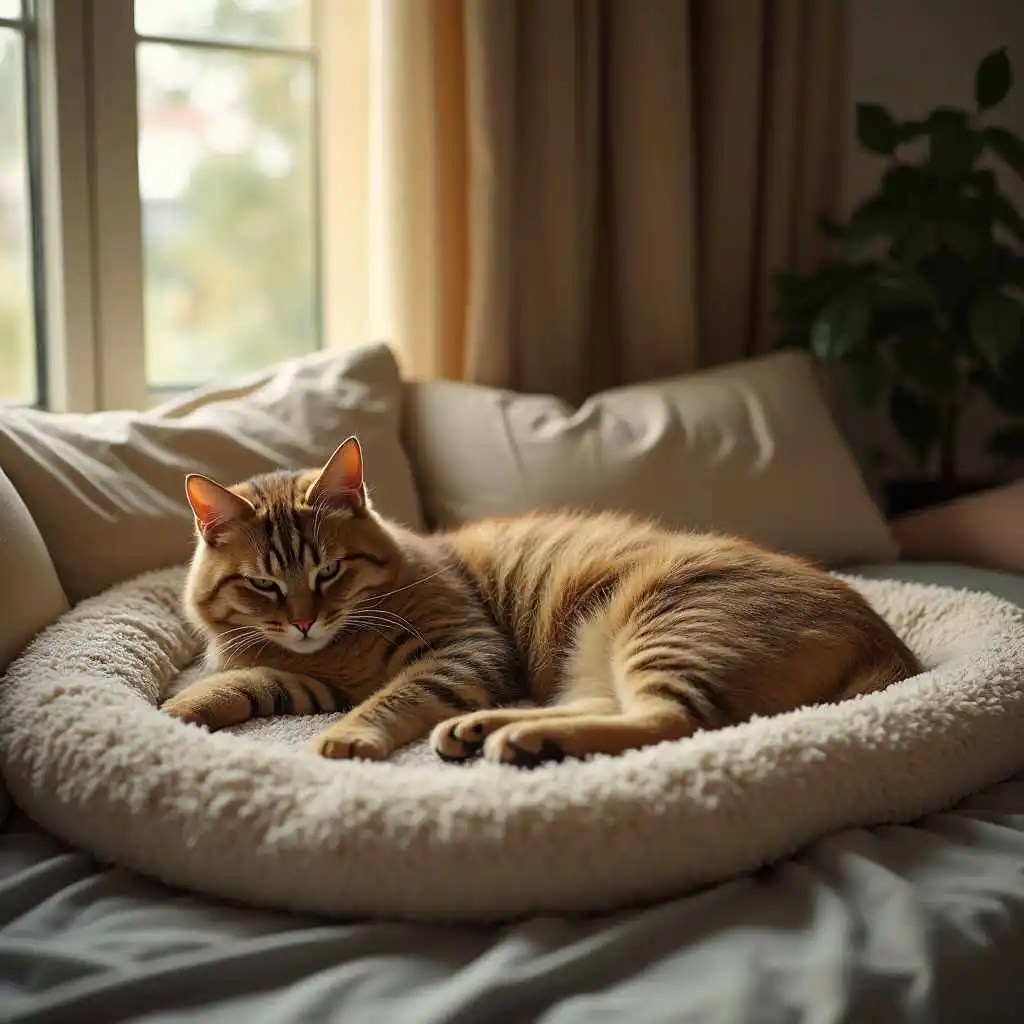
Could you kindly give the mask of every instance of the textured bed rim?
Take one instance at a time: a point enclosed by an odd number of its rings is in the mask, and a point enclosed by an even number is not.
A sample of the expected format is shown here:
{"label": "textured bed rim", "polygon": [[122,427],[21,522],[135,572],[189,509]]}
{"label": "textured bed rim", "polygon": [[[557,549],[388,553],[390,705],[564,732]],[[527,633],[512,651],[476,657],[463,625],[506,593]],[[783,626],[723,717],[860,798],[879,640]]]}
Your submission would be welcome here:
{"label": "textured bed rim", "polygon": [[781,858],[815,837],[841,827],[908,821],[1024,769],[1024,613],[995,597],[915,584],[854,580],[915,648],[939,667],[887,691],[838,706],[813,708],[625,755],[522,771],[483,764],[470,770],[322,761],[303,753],[181,725],[154,711],[158,694],[195,654],[195,641],[178,614],[181,568],[147,574],[81,604],[37,638],[0,684],[0,763],[13,800],[42,826],[103,858],[183,887],[264,906],[341,916],[477,921],[541,912],[601,911],[671,896]]}

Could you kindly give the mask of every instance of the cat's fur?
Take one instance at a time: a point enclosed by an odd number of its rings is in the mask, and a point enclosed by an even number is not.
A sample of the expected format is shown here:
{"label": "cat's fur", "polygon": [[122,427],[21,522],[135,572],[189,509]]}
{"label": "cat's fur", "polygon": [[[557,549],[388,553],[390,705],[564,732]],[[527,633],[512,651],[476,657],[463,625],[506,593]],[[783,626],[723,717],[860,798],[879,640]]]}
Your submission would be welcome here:
{"label": "cat's fur", "polygon": [[[187,586],[186,608],[208,637],[210,674],[164,704],[168,714],[216,729],[256,716],[344,709],[347,714],[316,737],[313,748],[325,757],[383,759],[398,747],[429,734],[433,748],[442,758],[459,760],[481,754],[490,760],[525,765],[568,756],[618,752],[795,708],[878,690],[922,670],[914,656],[853,587],[806,563],[727,536],[670,532],[620,515],[543,514],[481,522],[447,534],[423,537],[378,518],[367,501],[359,443],[349,438],[321,471],[270,474],[227,488],[195,475],[186,484],[200,534]],[[540,707],[498,707],[529,696]]]}

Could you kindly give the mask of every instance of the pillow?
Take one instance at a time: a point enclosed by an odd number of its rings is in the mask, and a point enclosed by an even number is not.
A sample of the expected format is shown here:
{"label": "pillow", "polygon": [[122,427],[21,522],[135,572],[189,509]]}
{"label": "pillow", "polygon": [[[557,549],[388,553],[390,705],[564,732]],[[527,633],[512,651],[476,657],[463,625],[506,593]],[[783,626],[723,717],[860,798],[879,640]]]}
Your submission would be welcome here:
{"label": "pillow", "polygon": [[427,521],[444,529],[483,516],[562,507],[630,511],[676,528],[712,529],[737,534],[832,565],[894,559],[898,551],[849,451],[829,415],[810,360],[801,353],[787,351],[674,379],[611,390],[592,397],[576,410],[555,397],[517,394],[482,386],[436,381],[409,385],[405,435]]}
{"label": "pillow", "polygon": [[367,455],[373,502],[385,514],[415,528],[422,522],[413,479],[399,438],[403,388],[394,356],[384,345],[376,345],[348,353],[318,353],[242,379],[226,387],[197,392],[144,413],[55,414],[30,410],[0,411],[0,461],[38,525],[68,596],[76,602],[143,571],[182,562],[190,556],[193,543],[192,518],[184,497],[184,474],[194,470],[231,483],[262,471],[320,465],[347,435],[357,433]]}
{"label": "pillow", "polygon": [[44,541],[28,510],[6,475],[0,470],[0,673],[36,634],[67,610],[68,604]]}
{"label": "pillow", "polygon": [[1010,572],[1024,573],[1024,479],[901,516],[892,521],[892,530],[905,560],[954,562]]}

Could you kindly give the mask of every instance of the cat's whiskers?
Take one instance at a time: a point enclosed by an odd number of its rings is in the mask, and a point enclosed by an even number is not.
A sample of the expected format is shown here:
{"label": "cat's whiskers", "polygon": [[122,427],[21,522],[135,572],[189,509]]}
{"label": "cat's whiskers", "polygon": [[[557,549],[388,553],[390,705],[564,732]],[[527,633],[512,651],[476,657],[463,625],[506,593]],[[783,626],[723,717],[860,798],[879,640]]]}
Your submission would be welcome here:
{"label": "cat's whiskers", "polygon": [[422,643],[427,643],[420,632],[406,619],[402,616],[392,612],[380,610],[364,610],[359,614],[364,617],[372,615],[372,621],[395,628],[397,628],[414,636]]}
{"label": "cat's whiskers", "polygon": [[[447,567],[446,566],[411,583],[384,593],[375,595],[364,602],[355,606],[354,611],[359,610],[365,606],[370,609],[374,609],[376,604],[387,598],[406,591],[422,584],[442,574],[446,571]],[[375,604],[369,604],[373,601]]]}
{"label": "cat's whiskers", "polygon": [[358,620],[351,616],[346,622],[341,632],[348,632],[350,625],[355,627],[356,631],[366,631],[374,633],[386,642],[389,642],[389,637],[383,632],[370,623]]}
{"label": "cat's whiskers", "polygon": [[226,657],[236,657],[261,643],[265,647],[268,641],[258,632],[254,630],[250,634],[231,638],[225,643],[219,645],[220,653]]}

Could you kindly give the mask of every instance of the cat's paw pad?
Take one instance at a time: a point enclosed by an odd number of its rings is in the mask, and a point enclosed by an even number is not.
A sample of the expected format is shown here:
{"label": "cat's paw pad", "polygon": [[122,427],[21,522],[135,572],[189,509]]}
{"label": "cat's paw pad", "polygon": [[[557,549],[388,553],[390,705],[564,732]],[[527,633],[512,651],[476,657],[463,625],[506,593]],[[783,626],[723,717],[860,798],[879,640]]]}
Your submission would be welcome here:
{"label": "cat's paw pad", "polygon": [[476,757],[482,751],[484,734],[483,725],[466,721],[472,716],[443,721],[433,729],[429,742],[432,749],[441,760],[452,762],[462,762]]}
{"label": "cat's paw pad", "polygon": [[391,749],[385,738],[372,729],[346,729],[336,731],[328,730],[315,736],[309,745],[313,753],[328,759],[357,759],[371,761],[383,761],[389,756]]}
{"label": "cat's paw pad", "polygon": [[542,729],[525,725],[508,725],[493,733],[485,740],[483,747],[483,756],[488,761],[523,768],[533,768],[544,764],[559,762],[565,759],[566,753],[558,742],[545,734]]}

